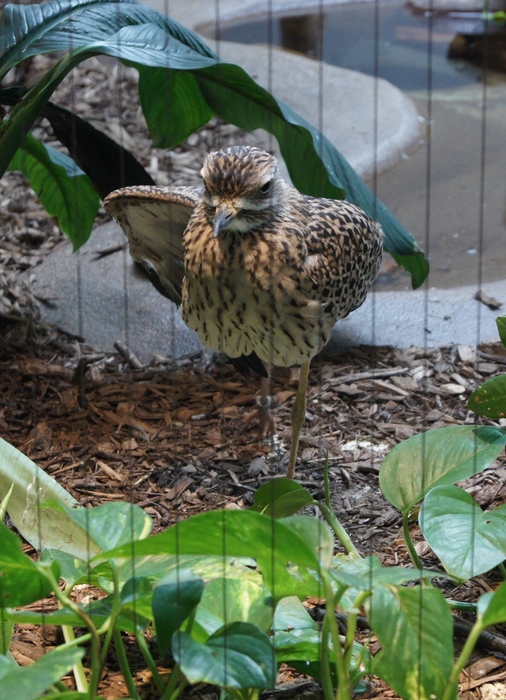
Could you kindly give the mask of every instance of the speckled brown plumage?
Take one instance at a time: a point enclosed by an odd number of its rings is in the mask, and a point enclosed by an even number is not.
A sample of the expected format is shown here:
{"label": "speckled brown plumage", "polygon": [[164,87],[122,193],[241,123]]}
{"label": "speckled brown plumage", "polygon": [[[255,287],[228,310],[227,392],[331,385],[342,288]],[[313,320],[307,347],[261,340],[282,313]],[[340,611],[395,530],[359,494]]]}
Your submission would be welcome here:
{"label": "speckled brown plumage", "polygon": [[345,201],[313,198],[300,193],[281,178],[275,158],[259,148],[238,146],[208,154],[202,170],[204,188],[126,188],[112,193],[105,201],[106,207],[122,226],[129,237],[132,255],[156,272],[170,297],[180,304],[183,319],[199,336],[203,343],[234,358],[254,353],[267,363],[284,366],[307,364],[327,343],[333,325],[362,304],[378,273],[382,258],[383,233],[380,226],[354,205]]}
{"label": "speckled brown plumage", "polygon": [[[334,322],[362,304],[378,273],[382,257],[382,235],[380,227],[354,205],[341,201],[308,197],[286,184],[279,175],[275,158],[257,148],[236,147],[211,154],[207,159],[202,172],[206,189],[203,199],[196,207],[183,236],[184,257],[186,276],[183,284],[182,312],[185,322],[196,331],[205,344],[234,357],[254,351],[261,359],[274,365],[291,366],[312,358],[327,343]],[[230,224],[215,235],[213,229],[216,211],[222,208],[234,215]],[[270,182],[270,190],[262,196],[260,188]]]}

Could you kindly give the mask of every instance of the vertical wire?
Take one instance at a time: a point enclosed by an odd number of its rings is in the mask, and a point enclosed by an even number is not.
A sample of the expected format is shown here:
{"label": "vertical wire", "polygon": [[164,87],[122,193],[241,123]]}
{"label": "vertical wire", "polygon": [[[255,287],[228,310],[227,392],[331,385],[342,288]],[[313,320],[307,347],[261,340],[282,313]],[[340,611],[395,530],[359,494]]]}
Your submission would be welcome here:
{"label": "vertical wire", "polygon": [[[380,0],[374,0],[374,7],[373,40],[374,51],[373,60],[373,134],[372,132],[373,159],[372,178],[371,187],[373,194],[373,206],[372,217],[375,222],[377,218],[378,174],[379,123],[379,84],[380,62],[379,47],[380,43]],[[371,292],[371,342],[373,347],[376,347],[376,282]],[[371,591],[373,587],[373,561],[371,557],[369,571],[369,584]],[[368,645],[373,637],[372,630],[369,632]],[[371,616],[372,614],[372,602],[371,604]]]}
{"label": "vertical wire", "polygon": [[[226,518],[225,511],[221,510],[222,534],[222,555],[221,559],[222,573],[222,607],[223,621],[226,626],[227,623],[227,614],[228,610],[227,601],[227,553],[226,530]],[[216,44],[215,51],[221,61],[221,25],[220,0],[215,0],[215,36]],[[227,641],[227,634],[224,637],[224,672],[225,684],[228,678],[228,653],[229,647]],[[217,145],[220,150],[223,146],[222,139],[221,116],[217,115]]]}
{"label": "vertical wire", "polygon": [[[484,46],[481,78],[482,82],[481,103],[480,148],[480,162],[478,194],[479,198],[478,211],[478,241],[477,245],[478,253],[477,289],[481,290],[483,279],[483,272],[485,196],[486,156],[487,134],[487,100],[488,94],[487,90],[489,63],[489,21],[487,17],[488,7],[488,0],[484,2]],[[475,529],[477,513],[473,507],[471,518],[472,522],[471,535],[471,560],[474,564],[475,558],[476,540]],[[478,356],[478,348],[481,336],[481,303],[477,302],[476,333],[476,364]],[[474,473],[478,473],[477,437],[475,433],[474,458]],[[475,424],[479,421],[476,413],[474,419]],[[474,572],[471,571],[471,579]]]}
{"label": "vertical wire", "polygon": [[[426,13],[427,21],[427,120],[425,188],[424,247],[428,258],[430,258],[431,208],[432,146],[433,108],[433,67],[434,1],[430,0],[428,9]],[[418,641],[418,691],[420,695],[422,682],[421,673],[422,664],[423,616],[423,588],[420,582],[419,589],[419,597],[420,601],[418,622],[419,626]],[[429,291],[428,280],[426,278],[423,290],[423,347],[427,351],[428,343]],[[421,484],[423,493],[425,489],[426,440],[422,435],[421,449],[422,465]]]}
{"label": "vertical wire", "polygon": [[[318,141],[319,158],[323,160],[324,109],[324,47],[325,17],[323,0],[319,0],[317,11],[316,43],[315,57],[317,61],[317,82],[318,86],[317,95],[317,128],[321,135]],[[323,359],[320,352],[317,357],[317,384],[320,389],[323,383],[322,377]],[[323,628],[321,630],[319,656],[322,664],[324,653],[324,648],[329,646],[330,640],[323,638]],[[322,518],[317,517],[319,551],[322,552],[323,524]],[[321,573],[318,570],[318,598],[325,598]],[[323,304],[319,306],[319,319],[320,325],[323,329]],[[322,414],[321,405],[318,401],[315,412],[321,420]],[[322,455],[322,439],[319,435],[318,456]],[[328,451],[324,469],[328,470]],[[306,392],[309,392],[309,377]],[[330,490],[330,477],[327,482]],[[321,185],[323,190],[324,183],[322,179]],[[321,570],[321,559],[319,559],[320,569]]]}
{"label": "vertical wire", "polygon": [[[268,26],[267,45],[267,90],[272,96],[273,92],[273,59],[274,55],[273,46],[273,15],[272,0],[268,0],[267,7],[268,17],[267,28]],[[272,601],[276,600],[275,563],[275,550],[276,542],[274,508],[271,508],[271,546],[270,550],[271,560],[271,570],[272,574],[270,584],[270,588],[272,595]],[[273,394],[273,373],[274,369],[272,360],[274,349],[273,333],[274,329],[273,325],[275,319],[271,318],[270,326],[271,332],[270,344],[271,346],[271,358],[269,374],[269,395]],[[273,150],[272,119],[271,113],[269,111],[268,148],[269,152]],[[271,483],[271,500],[273,500],[275,484],[274,479]],[[275,436],[271,435],[271,448],[274,452],[275,443]],[[276,672],[277,668],[277,662],[275,656],[273,658],[273,671]],[[273,296],[273,280],[271,275],[270,284],[270,292]],[[274,299],[271,308],[275,308]],[[272,311],[272,316],[274,315],[274,311]]]}

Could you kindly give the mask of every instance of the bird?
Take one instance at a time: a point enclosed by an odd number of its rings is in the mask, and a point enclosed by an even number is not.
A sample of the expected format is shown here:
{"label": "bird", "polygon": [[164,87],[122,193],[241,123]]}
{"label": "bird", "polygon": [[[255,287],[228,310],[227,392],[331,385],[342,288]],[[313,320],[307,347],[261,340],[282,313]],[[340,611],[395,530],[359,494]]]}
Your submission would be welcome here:
{"label": "bird", "polygon": [[[308,378],[311,359],[327,345],[334,324],[363,303],[379,272],[383,253],[383,231],[381,226],[355,205],[345,200],[317,198],[301,193],[282,178],[277,159],[270,153],[255,146],[236,145],[211,152],[205,158],[201,172],[203,185],[180,187],[142,186],[126,187],[112,192],[104,200],[105,209],[120,225],[128,238],[131,255],[147,269],[149,275],[163,293],[180,306],[183,321],[197,333],[203,344],[262,374],[262,366],[300,366],[300,379],[291,415],[292,431],[287,477],[294,478],[300,433],[305,419]],[[261,393],[263,406],[269,398]]]}

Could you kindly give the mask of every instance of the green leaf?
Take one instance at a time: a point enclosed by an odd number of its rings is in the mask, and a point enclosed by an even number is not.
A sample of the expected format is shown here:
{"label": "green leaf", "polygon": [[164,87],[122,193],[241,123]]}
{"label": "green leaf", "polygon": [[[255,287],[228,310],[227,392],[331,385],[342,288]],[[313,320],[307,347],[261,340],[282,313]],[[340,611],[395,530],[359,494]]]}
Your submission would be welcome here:
{"label": "green leaf", "polygon": [[490,379],[473,391],[468,400],[468,408],[483,416],[492,419],[497,419],[506,417],[506,374],[504,374]]}
{"label": "green leaf", "polygon": [[506,432],[497,428],[466,425],[431,430],[413,437],[399,444],[386,456],[380,471],[380,486],[383,493],[390,503],[403,512],[408,511],[432,488],[438,485],[455,483],[491,466],[506,445]]}
{"label": "green leaf", "polygon": [[504,347],[506,348],[506,316],[501,316],[503,317],[498,317],[496,318],[496,322],[501,341]]}
{"label": "green leaf", "polygon": [[56,217],[62,230],[70,237],[75,250],[88,240],[99,206],[99,198],[89,179],[76,165],[73,160],[51,147],[43,144],[28,133],[23,144],[16,153],[8,169],[21,171],[26,177],[49,215]]}
{"label": "green leaf", "polygon": [[236,622],[250,622],[266,632],[270,629],[273,615],[273,603],[272,596],[259,577],[257,581],[240,578],[230,578],[224,577],[215,579],[207,584],[197,610],[196,621],[206,633],[207,636],[214,633],[225,624]]}
{"label": "green leaf", "polygon": [[[20,538],[0,522],[0,539],[1,543],[0,552],[0,608],[22,606],[46,597],[51,591],[51,585],[39,567],[27,555],[23,553]],[[59,577],[59,568],[56,563],[52,567],[55,578]]]}
{"label": "green leaf", "polygon": [[432,489],[427,495],[420,511],[419,522],[423,535],[432,549],[439,558],[447,572],[459,580],[466,580],[492,569],[506,558],[506,504],[491,511],[484,512],[468,493],[458,487],[445,485]]}
{"label": "green leaf", "polygon": [[391,567],[383,567],[379,559],[374,556],[362,558],[352,555],[337,555],[334,559],[334,565],[330,571],[331,576],[339,583],[351,587],[357,591],[371,591],[378,586],[387,584],[394,585],[400,585],[415,580],[420,580],[427,572],[411,568],[390,566]]}
{"label": "green leaf", "polygon": [[494,593],[487,593],[480,597],[478,601],[478,616],[483,628],[494,625],[506,622],[506,584],[504,581]]}
{"label": "green leaf", "polygon": [[275,684],[277,669],[275,654],[266,634],[252,623],[237,622],[224,626],[203,644],[196,643],[186,632],[178,632],[173,636],[172,653],[182,672],[190,683],[194,684],[200,682],[209,683],[224,688],[245,690],[273,688]]}
{"label": "green leaf", "polygon": [[272,627],[274,631],[281,630],[310,629],[319,630],[318,625],[311,617],[306,609],[297,596],[291,596],[282,599],[278,603],[275,610],[273,623]]}
{"label": "green leaf", "polygon": [[279,663],[284,662],[289,663],[293,661],[319,661],[321,657],[321,634],[316,623],[296,596],[290,596],[279,601],[276,607],[273,624],[273,643],[276,650],[276,656]]}
{"label": "green leaf", "polygon": [[44,655],[31,665],[22,667],[14,664],[5,657],[0,656],[0,686],[2,690],[2,696],[11,700],[34,700],[38,697],[55,682],[60,680],[75,664],[79,662],[85,653],[85,649],[73,648],[69,649],[59,648]]}
{"label": "green leaf", "polygon": [[24,538],[36,549],[51,547],[66,551],[84,560],[95,554],[97,550],[90,547],[89,538],[84,530],[76,525],[63,513],[41,509],[40,505],[49,498],[57,500],[72,508],[78,505],[76,500],[55,481],[26,456],[7,442],[0,438],[0,498],[3,499],[13,484],[14,489],[8,503],[8,512],[14,524]]}
{"label": "green leaf", "polygon": [[177,631],[199,603],[204,589],[204,582],[190,571],[183,568],[171,573],[157,583],[154,590],[152,606],[157,635],[157,640],[160,651],[163,655],[170,646],[173,634]]}
{"label": "green leaf", "polygon": [[252,509],[275,518],[282,518],[293,515],[308,505],[314,502],[313,498],[307,490],[292,480],[284,478],[274,479],[260,487],[255,493],[254,498],[254,505]]}
{"label": "green leaf", "polygon": [[133,542],[147,537],[152,527],[152,520],[141,508],[132,503],[118,502],[110,502],[90,509],[86,508],[72,509],[66,508],[60,503],[48,502],[46,506],[66,512],[69,518],[87,532],[89,537],[103,550],[111,549],[125,544],[130,550],[130,555],[133,555]]}
{"label": "green leaf", "polygon": [[42,552],[40,558],[40,562],[52,561],[56,561],[60,568],[60,578],[64,579],[68,585],[73,586],[79,582],[89,582],[89,567],[87,562],[76,557],[66,552],[55,549],[46,548]]}
{"label": "green leaf", "polygon": [[332,552],[332,537],[327,526],[307,516],[299,516],[282,520],[276,520],[251,511],[216,511],[204,513],[191,517],[177,524],[166,531],[141,541],[106,552],[100,556],[115,557],[125,557],[155,554],[204,555],[217,555],[221,557],[250,557],[262,563],[269,563],[272,557],[282,564],[292,562],[314,568],[330,563]]}
{"label": "green leaf", "polygon": [[15,626],[13,622],[4,619],[3,614],[3,609],[0,608],[0,655],[6,655],[9,653],[9,649],[12,639]]}
{"label": "green leaf", "polygon": [[382,651],[375,657],[373,669],[393,690],[405,700],[430,700],[441,697],[453,667],[453,622],[450,610],[441,591],[433,587],[399,588],[380,586],[375,590],[368,606],[370,623],[382,647]]}
{"label": "green leaf", "polygon": [[213,112],[203,97],[195,78],[190,72],[168,70],[164,68],[155,68],[136,65],[139,75],[139,96],[143,112],[149,127],[150,134],[154,146],[172,148],[176,146],[211,119]]}
{"label": "green leaf", "polygon": [[112,37],[121,29],[133,25],[144,25],[149,31],[152,27],[164,29],[168,35],[185,44],[199,54],[215,59],[213,52],[193,33],[183,27],[178,23],[148,7],[142,6],[135,0],[50,0],[39,5],[34,4],[29,7],[18,5],[8,5],[4,10],[0,23],[0,45],[4,52],[0,62],[0,71],[2,76],[13,66],[21,60],[37,54],[67,50],[86,46],[93,42],[100,42]]}

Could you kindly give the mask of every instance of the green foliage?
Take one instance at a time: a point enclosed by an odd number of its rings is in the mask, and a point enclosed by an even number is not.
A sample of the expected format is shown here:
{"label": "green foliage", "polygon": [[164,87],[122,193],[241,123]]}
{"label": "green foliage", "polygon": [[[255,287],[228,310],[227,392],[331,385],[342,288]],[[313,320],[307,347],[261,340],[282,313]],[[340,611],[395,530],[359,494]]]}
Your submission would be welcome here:
{"label": "green foliage", "polygon": [[[25,605],[43,598],[50,592],[51,588],[45,576],[31,560],[23,554],[20,540],[4,524],[0,522],[0,539],[2,543],[0,550],[0,607],[5,608]],[[54,563],[54,574],[58,575],[58,565]]]}
{"label": "green foliage", "polygon": [[[60,648],[45,654],[32,665],[21,667],[11,661],[5,656],[0,656],[0,685],[4,697],[10,700],[35,700],[54,683],[69,671],[73,665],[80,661],[85,651],[79,648]],[[61,699],[65,700],[65,695],[60,695]]]}
{"label": "green foliage", "polygon": [[[92,184],[103,198],[111,189],[130,184],[139,184],[139,164],[128,154],[133,170],[120,174],[118,165],[126,151],[107,138],[107,158],[103,153],[104,136],[89,128],[83,120],[66,118],[65,129],[61,124],[62,110],[49,103],[51,95],[68,73],[83,60],[95,55],[111,56],[138,70],[140,99],[154,145],[172,148],[215,115],[246,129],[265,128],[276,137],[295,186],[306,194],[338,198],[347,197],[380,222],[385,230],[385,246],[410,273],[414,287],[421,285],[428,273],[428,262],[411,236],[363,182],[333,145],[315,128],[257,84],[238,66],[224,63],[192,32],[152,9],[127,0],[51,0],[39,5],[6,5],[0,23],[0,78],[19,62],[38,53],[65,52],[61,59],[27,92],[0,89],[0,103],[16,105],[0,134],[0,175],[9,167],[18,168],[24,165],[16,151],[28,143],[34,152],[35,146],[26,138],[36,118],[42,114],[51,120],[59,109],[57,134],[91,182],[83,175],[55,169],[40,146],[38,156],[38,169],[25,167],[24,171],[35,189],[45,193],[43,203],[78,248],[89,236],[97,205],[96,197],[91,194]],[[79,210],[74,211],[68,207],[68,193],[75,193],[75,200],[79,199]],[[86,143],[86,148],[69,144],[73,137]],[[40,185],[40,167],[45,167],[45,188]],[[101,170],[102,183],[98,183],[97,172]]]}
{"label": "green foliage", "polygon": [[22,145],[15,154],[9,166],[9,170],[19,170],[26,176],[48,214],[56,218],[61,228],[68,234],[74,245],[74,249],[78,248],[87,240],[99,207],[99,196],[93,188],[89,179],[73,160],[51,147],[42,143],[29,134],[27,134]]}
{"label": "green foliage", "polygon": [[[283,478],[265,485],[255,494],[255,508],[248,511],[216,511],[193,516],[162,533],[150,536],[151,520],[138,506],[116,502],[89,509],[67,507],[64,499],[52,500],[41,512],[57,513],[56,528],[79,526],[75,533],[87,532],[88,543],[102,550],[92,558],[52,549],[44,550],[36,563],[22,552],[19,538],[1,525],[0,590],[5,607],[0,618],[7,641],[14,622],[84,628],[82,636],[61,646],[27,669],[17,667],[8,657],[7,646],[0,655],[0,677],[4,673],[14,698],[36,697],[51,686],[50,697],[65,700],[94,699],[109,646],[114,642],[118,659],[132,698],[138,697],[121,638],[122,631],[134,635],[162,697],[175,700],[186,685],[203,682],[216,685],[238,700],[256,700],[260,691],[274,686],[279,663],[285,662],[321,681],[326,700],[351,700],[366,673],[376,673],[406,700],[436,697],[455,700],[458,675],[468,659],[479,633],[488,625],[506,620],[506,589],[504,583],[495,595],[487,594],[478,601],[476,624],[456,663],[453,659],[452,616],[441,591],[429,583],[431,572],[401,567],[383,567],[376,557],[363,558],[355,553],[333,555],[333,539],[328,525],[314,518],[294,514],[304,505],[319,505],[303,487]],[[436,531],[436,538],[455,537],[443,520],[447,517],[467,517],[466,508],[478,508],[454,486],[445,485],[432,489],[426,497],[420,518]],[[502,513],[498,508],[492,518],[474,513],[474,530],[460,538],[474,541],[488,564],[497,553]],[[79,667],[83,643],[90,646],[91,674],[83,693],[58,692],[55,684],[72,665]],[[175,665],[167,683],[159,674],[143,634],[151,626],[161,654],[170,649]],[[364,608],[382,649],[373,659],[367,647],[355,641],[357,618]],[[82,581],[100,587],[107,595],[91,603],[76,605],[70,596],[73,587]],[[11,607],[36,601],[53,591],[61,608],[46,614]],[[310,595],[326,599],[326,612],[322,625],[315,622],[301,602]],[[347,613],[347,634],[340,635],[335,615],[336,608]],[[442,499],[456,499],[465,506],[459,513]],[[456,576],[468,573],[459,561],[450,572]],[[66,582],[64,591],[57,583],[60,574]],[[55,535],[42,533],[43,540],[54,541]],[[83,551],[83,542],[76,541],[76,552]],[[44,519],[44,528],[51,528],[51,519]],[[9,449],[12,462],[16,459],[14,447]],[[25,476],[33,479],[34,464]],[[0,472],[0,486],[8,478]],[[458,541],[451,550],[461,552]]]}
{"label": "green foliage", "polygon": [[488,571],[506,559],[506,505],[500,506],[489,512],[484,512],[468,493],[455,486],[440,486],[431,490],[425,499],[420,512],[419,521],[422,532],[432,549],[442,562],[447,572],[456,579],[465,580]]}
{"label": "green foliage", "polygon": [[[484,512],[469,494],[453,484],[491,467],[506,445],[506,429],[502,427],[465,425],[456,427],[434,429],[413,437],[396,446],[385,458],[380,473],[380,484],[385,497],[402,512],[404,537],[413,562],[422,568],[409,534],[408,519],[412,508],[423,499],[419,515],[419,522],[422,533],[449,575],[460,581],[485,572],[503,563],[506,556],[506,505]],[[489,380],[472,392],[468,402],[468,408],[487,418],[501,418],[506,416],[506,375],[500,375]],[[498,317],[497,324],[502,343],[506,348],[506,317]]]}
{"label": "green foliage", "polygon": [[417,503],[422,500],[429,490],[439,485],[456,483],[491,466],[502,451],[506,442],[506,432],[498,428],[467,425],[435,429],[412,437],[396,446],[385,458],[380,473],[380,485],[384,495],[394,506],[403,512],[409,511]]}
{"label": "green foliage", "polygon": [[383,649],[374,660],[373,671],[379,675],[403,698],[417,698],[424,700],[441,697],[453,669],[453,622],[450,610],[441,591],[432,587],[402,588],[391,589],[383,585],[375,590],[369,602],[371,627],[376,633]]}
{"label": "green foliage", "polygon": [[469,399],[468,406],[478,414],[491,419],[506,418],[506,375],[502,375],[491,379],[487,381],[481,386],[474,390]]}

